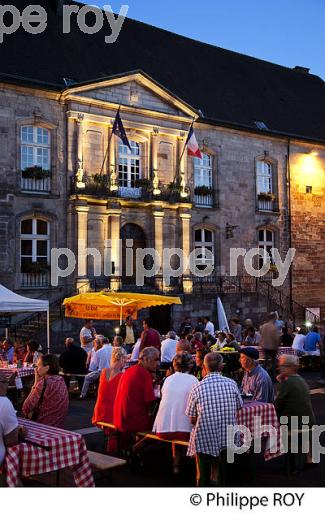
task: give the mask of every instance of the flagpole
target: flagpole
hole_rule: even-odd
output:
[[[105,154],[100,171],[99,175],[101,176],[103,171],[104,165],[107,158],[111,142],[111,141],[113,134],[112,129],[113,131],[113,124],[111,130],[111,131],[107,146]],[[118,113],[120,109],[121,105],[119,105],[117,112]]]
[[[178,161],[178,162],[175,174],[174,183],[176,182],[176,177],[177,175],[177,180],[179,180],[180,174],[180,168],[181,162],[185,152],[187,145],[186,139],[185,141],[182,152]],[[192,127],[194,126],[195,118],[193,118],[187,135],[188,135]]]

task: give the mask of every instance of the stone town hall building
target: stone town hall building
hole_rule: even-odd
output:
[[[222,295],[229,313],[237,310],[243,315],[278,308],[287,314],[306,308],[319,308],[325,316],[325,258],[324,235],[325,211],[325,83],[303,67],[287,68],[198,42],[127,18],[115,44],[105,44],[106,28],[93,35],[82,34],[72,17],[70,34],[62,34],[62,17],[54,2],[38,1],[47,10],[48,24],[43,34],[29,35],[21,28],[14,34],[5,36],[0,50],[0,283],[27,295],[42,295],[53,300],[63,294],[72,294],[78,289],[105,287],[134,289],[135,279],[124,271],[128,239],[133,239],[133,248],[182,248],[186,254],[201,247],[201,265],[205,264],[204,251],[212,251],[215,267],[213,275],[202,279],[187,271],[166,285],[158,272],[155,278],[147,279],[143,289],[179,293],[184,297],[183,313],[192,310],[195,315],[214,313],[216,295]],[[238,277],[230,276],[230,248],[278,248],[283,259],[290,247],[297,249],[293,265],[282,287],[274,289],[269,280],[246,277],[240,258]],[[51,248],[66,248],[74,252],[84,271],[60,280],[60,288],[51,287],[49,269]],[[88,248],[96,248],[103,254],[106,240],[122,239],[122,247],[111,247],[112,276],[94,277],[92,257],[86,258],[80,249],[81,238]],[[203,158],[195,159],[181,153],[192,120]],[[131,146],[131,152],[111,130],[118,106]],[[15,3],[21,11],[27,2],[23,0]]]

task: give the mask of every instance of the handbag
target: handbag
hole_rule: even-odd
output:
[[[46,379],[44,379],[44,382],[40,397],[40,398],[36,406],[33,411],[28,414],[28,419],[32,420],[33,421],[37,421],[37,420],[44,397],[45,392],[47,383]]]

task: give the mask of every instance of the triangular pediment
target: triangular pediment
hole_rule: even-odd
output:
[[[175,116],[182,116],[195,118],[199,115],[195,110],[183,101],[163,87],[141,72],[137,72],[105,80],[98,81],[85,85],[70,88],[65,91],[65,97],[78,96],[83,98],[113,105],[127,106]]]

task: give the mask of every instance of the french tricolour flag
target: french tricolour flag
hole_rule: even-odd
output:
[[[186,147],[187,145],[188,155],[200,158],[201,160],[202,156],[202,155],[200,150],[198,144],[194,131],[193,126],[193,124],[192,124],[189,131],[185,145]]]

